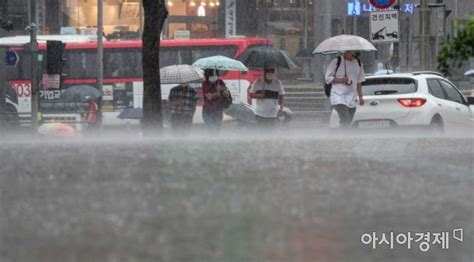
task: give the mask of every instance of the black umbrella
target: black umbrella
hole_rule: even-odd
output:
[[[93,100],[97,99],[102,96],[101,92],[99,90],[92,86],[86,85],[76,85],[68,88],[61,94],[61,98],[63,101],[70,102],[82,102],[87,101],[88,98],[95,99]]]
[[[247,67],[255,69],[278,68],[292,69],[299,68],[300,65],[296,58],[289,53],[287,51],[272,47],[258,47],[254,48],[251,48],[243,52],[237,59],[238,60],[243,62]]]
[[[117,117],[120,119],[142,119],[143,117],[143,109],[141,108],[127,108],[123,110],[122,111]]]

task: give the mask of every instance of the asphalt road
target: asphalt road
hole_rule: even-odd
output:
[[[434,138],[387,135],[362,135],[345,137],[328,134],[285,135],[285,137],[229,137],[224,134],[219,137],[202,137],[147,139],[120,137],[98,139],[56,140],[40,141],[28,139],[0,141],[0,262],[39,262],[194,261],[221,262],[236,261],[275,262],[392,261],[473,262],[474,199],[473,186],[474,138],[470,137]],[[361,235],[373,233],[380,237],[382,233],[427,233],[450,232],[448,249],[444,249],[437,243],[424,253],[420,249],[420,242],[412,241],[411,249],[394,241],[394,249],[385,244],[373,246],[361,243]],[[463,242],[453,239],[453,230],[463,228]]]

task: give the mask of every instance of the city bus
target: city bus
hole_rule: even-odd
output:
[[[104,59],[102,108],[104,125],[122,124],[126,122],[117,118],[118,114],[124,109],[130,107],[141,108],[143,99],[143,76],[141,60],[142,54],[142,44],[140,40],[134,41],[104,41]],[[83,39],[76,41],[71,40],[69,35],[63,56],[66,60],[62,70],[61,89],[39,89],[39,111],[43,113],[70,113],[78,110],[78,103],[65,103],[61,101],[61,93],[69,87],[76,85],[96,85],[96,52],[97,46],[96,39],[87,40]],[[191,64],[198,59],[216,55],[221,55],[232,58],[236,58],[247,49],[261,46],[272,45],[269,39],[257,38],[235,37],[236,38],[213,39],[162,40],[160,48],[160,67],[181,64]],[[18,49],[19,61],[15,67],[6,67],[7,81],[16,92],[18,98],[17,111],[24,114],[31,112],[31,86],[30,82],[29,53]],[[224,80],[232,95],[235,103],[248,102],[248,87],[256,79],[263,76],[262,71],[254,70],[246,72],[226,71],[219,77]],[[169,91],[174,85],[162,85],[162,96],[165,112]],[[40,55],[39,60],[44,62],[44,57],[46,46],[44,37],[39,42]],[[202,99],[195,114],[194,122],[202,122],[201,112],[202,104]],[[200,83],[195,83],[194,87],[199,88]],[[57,36],[53,40],[61,40]]]

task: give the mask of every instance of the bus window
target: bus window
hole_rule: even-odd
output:
[[[202,46],[184,47],[162,47],[160,50],[160,68],[166,66],[184,64],[191,64],[198,59],[206,57],[218,55],[222,55],[230,58],[234,58],[237,48],[238,47],[229,45],[227,46],[220,46],[206,47]]]
[[[105,50],[104,57],[104,77],[111,77],[115,78],[128,77],[138,78],[143,76],[141,57],[141,49],[109,49]]]
[[[237,46],[216,46],[214,47],[194,47],[192,50],[192,62],[193,62],[201,58],[209,57],[211,56],[220,55],[231,58],[234,58],[237,50]]]
[[[96,78],[96,56],[95,52],[91,51],[78,51],[72,50],[67,53],[66,58],[67,56],[66,62],[64,68],[66,75],[70,78]]]
[[[191,56],[191,51],[189,48],[177,47],[162,47],[160,50],[160,68],[167,66],[174,65],[186,64],[190,64],[192,63]]]

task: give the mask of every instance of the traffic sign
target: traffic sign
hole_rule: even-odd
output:
[[[17,53],[14,51],[5,51],[5,65],[8,66],[16,67],[19,61],[19,57]]]
[[[397,10],[391,11],[382,11],[372,12],[370,15],[370,38],[371,42],[375,43],[394,42],[399,42],[399,14]]]
[[[376,8],[381,9],[387,9],[395,5],[396,1],[397,0],[369,0],[369,3]]]
[[[347,14],[349,16],[357,16],[361,15],[361,3],[358,1],[354,1],[356,2],[352,2],[348,3]]]

